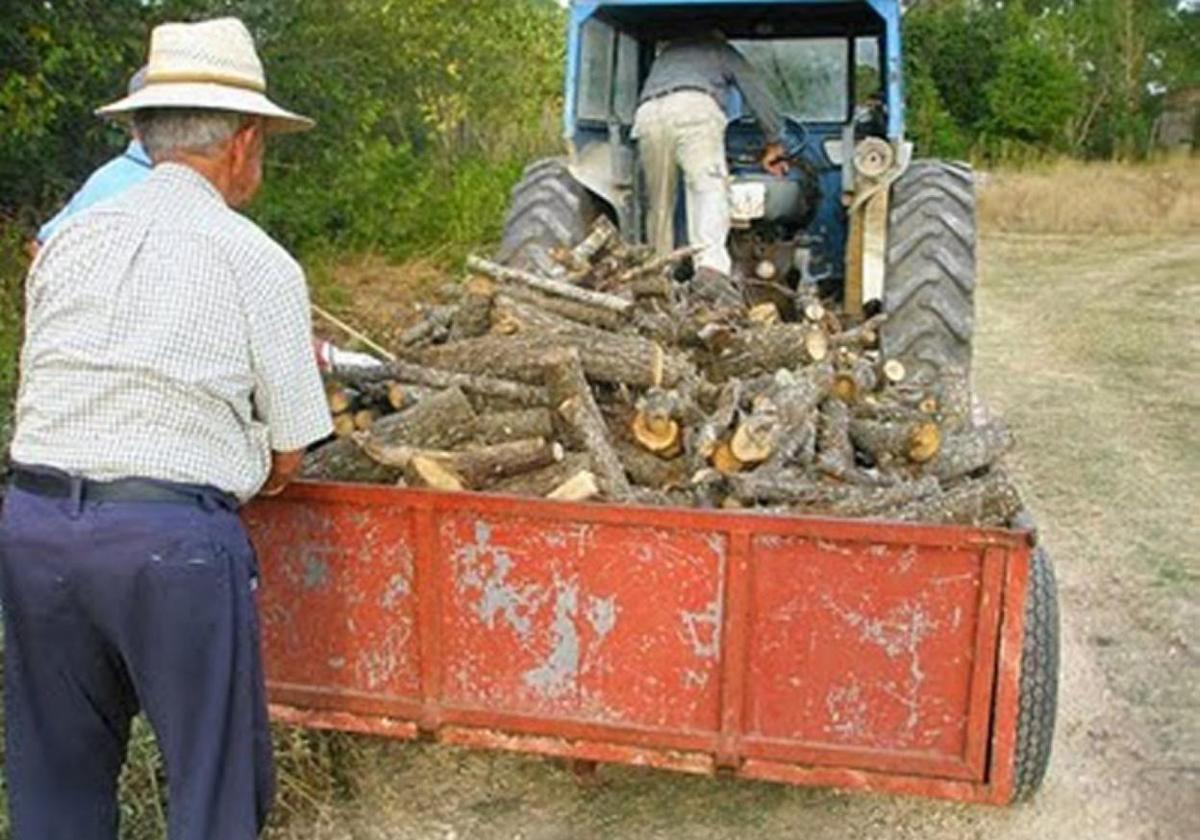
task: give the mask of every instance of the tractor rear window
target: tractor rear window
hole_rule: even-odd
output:
[[[848,115],[848,81],[849,43],[847,38],[826,38],[822,39],[746,40],[732,42],[758,70],[784,113],[802,122],[844,122]]]

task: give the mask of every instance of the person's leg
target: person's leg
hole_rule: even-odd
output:
[[[12,489],[6,497],[0,530],[0,585],[4,594],[6,750],[5,764],[12,831],[15,840],[115,840],[118,834],[117,783],[137,702],[120,656],[105,641],[78,603],[75,585],[79,568],[93,560],[85,523],[68,513],[69,501],[47,499]]]
[[[253,586],[255,559],[235,514],[176,505],[127,505],[120,515],[126,528],[157,531],[157,547],[143,546],[140,553],[150,559],[140,565],[128,591],[123,614],[109,617],[163,754],[167,772],[169,837],[173,840],[249,840],[257,836],[265,822],[273,791],[273,772]]]
[[[638,138],[638,149],[644,173],[648,207],[647,218],[647,232],[648,240],[659,256],[669,253],[674,249],[675,239],[674,216],[677,195],[676,188],[678,176],[675,135],[669,123],[661,118],[662,100],[654,100],[643,105],[638,109],[635,125],[635,132]]]
[[[682,100],[673,108],[672,119],[679,137],[677,155],[686,183],[689,244],[704,245],[705,249],[694,260],[697,269],[708,268],[727,276],[731,272],[732,262],[727,247],[731,223],[728,189],[728,169],[725,146],[726,119],[719,107],[705,94],[693,94],[686,100]]]

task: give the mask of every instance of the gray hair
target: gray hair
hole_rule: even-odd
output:
[[[217,151],[217,147],[230,139],[249,119],[246,115],[235,112],[211,109],[173,108],[156,108],[136,111],[134,115],[134,127],[150,158],[156,162],[177,153],[187,153],[209,157]]]

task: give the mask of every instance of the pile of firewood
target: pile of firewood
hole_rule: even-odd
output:
[[[763,283],[748,291],[675,282],[675,268],[693,253],[687,248],[663,258],[622,243],[613,226],[602,218],[583,242],[558,254],[535,274],[472,257],[457,305],[434,307],[400,339],[396,361],[377,371],[339,373],[328,384],[338,437],[308,453],[306,477],[531,495],[558,499],[754,509],[938,523],[1005,525],[1018,513],[1022,502],[997,462],[1013,443],[1003,423],[975,416],[965,374],[946,370],[934,382],[911,382],[902,363],[881,357],[878,334],[883,315],[849,326],[812,293]]]

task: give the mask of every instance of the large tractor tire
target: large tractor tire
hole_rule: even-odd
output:
[[[885,356],[903,362],[913,382],[931,382],[941,371],[954,368],[969,374],[974,326],[974,295],[976,283],[976,210],[973,172],[968,165],[932,160],[916,160],[892,186],[891,193],[883,311],[889,316],[881,329],[881,346]]]
[[[1041,787],[1049,762],[1056,718],[1059,663],[1059,616],[1056,580],[1050,558],[1043,548],[1037,546],[1032,553],[1029,585],[1025,611],[1025,622],[1018,698],[1019,702],[1014,763],[1013,802],[1027,800]]]
[[[554,248],[573,247],[586,236],[599,211],[592,196],[570,173],[563,159],[548,159],[539,161],[529,166],[512,192],[511,201],[497,258],[501,262],[514,267],[553,274],[556,265],[549,255]]]

